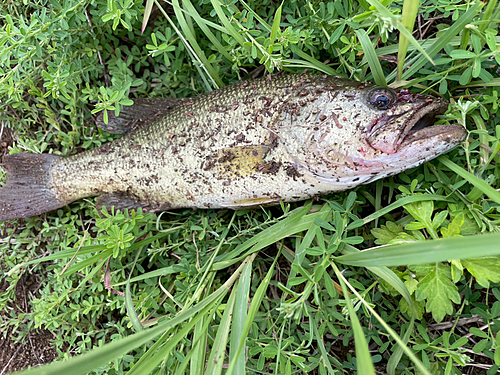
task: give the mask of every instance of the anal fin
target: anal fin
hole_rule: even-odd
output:
[[[128,194],[124,193],[109,193],[101,195],[97,198],[96,206],[97,210],[101,213],[102,207],[106,207],[109,211],[113,206],[116,210],[133,209],[142,208],[146,212],[153,212],[165,210],[169,208],[169,204],[159,204],[142,201]]]
[[[281,199],[279,199],[268,197],[261,197],[257,198],[253,198],[237,200],[232,202],[226,202],[221,204],[221,206],[235,210],[242,209],[256,208],[260,206],[272,206],[278,204]]]

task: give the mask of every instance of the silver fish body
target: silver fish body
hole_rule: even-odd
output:
[[[397,93],[388,89],[335,77],[316,75],[280,75],[275,77],[241,82],[195,98],[180,100],[148,125],[143,126],[115,141],[85,152],[67,157],[24,154],[10,155],[3,160],[10,175],[6,186],[0,190],[0,220],[36,215],[57,208],[84,197],[99,196],[98,204],[120,208],[142,207],[154,211],[186,207],[199,208],[238,208],[300,200],[326,193],[345,190],[409,169],[450,150],[464,140],[465,130],[460,126],[425,126],[447,109],[447,103],[437,98],[411,94],[406,89]],[[29,167],[20,175],[16,172],[22,164]],[[34,185],[22,193],[19,186]],[[26,194],[36,195],[28,205]],[[17,188],[19,193],[14,197],[11,193]]]

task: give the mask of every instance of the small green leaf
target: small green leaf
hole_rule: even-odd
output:
[[[463,50],[454,50],[449,53],[449,55],[454,59],[467,59],[476,57],[476,55],[474,52]]]
[[[270,36],[270,40],[271,46],[275,42],[277,34],[280,29],[282,7],[282,4],[276,11],[274,18]]]
[[[478,337],[484,338],[488,338],[488,334],[485,332],[475,327],[471,327],[469,331],[472,334]]]
[[[470,81],[472,74],[472,67],[468,67],[461,75],[459,79],[459,83],[462,85],[466,85]]]

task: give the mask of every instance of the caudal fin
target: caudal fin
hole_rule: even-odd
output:
[[[51,189],[49,172],[52,164],[61,156],[46,154],[24,154],[7,155],[3,158],[2,167],[8,171],[8,179],[6,185],[0,189],[0,221],[33,216],[48,212],[61,207],[70,202],[62,202],[57,199],[56,192]]]

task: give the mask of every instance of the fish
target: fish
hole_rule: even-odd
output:
[[[451,150],[464,140],[467,131],[460,125],[431,125],[448,109],[448,103],[440,98],[412,93],[407,89],[398,90],[322,74],[283,74],[240,82],[193,98],[158,98],[136,99],[132,106],[124,108],[119,116],[110,115],[108,124],[99,124],[108,131],[125,134],[120,138],[96,148],[69,156],[22,153],[3,156],[2,165],[7,172],[7,183],[0,190],[0,221],[35,216],[57,209],[79,199],[97,196],[96,207],[137,208],[150,212],[187,208],[199,209],[212,208],[242,209],[297,201],[346,190],[410,169]]]

